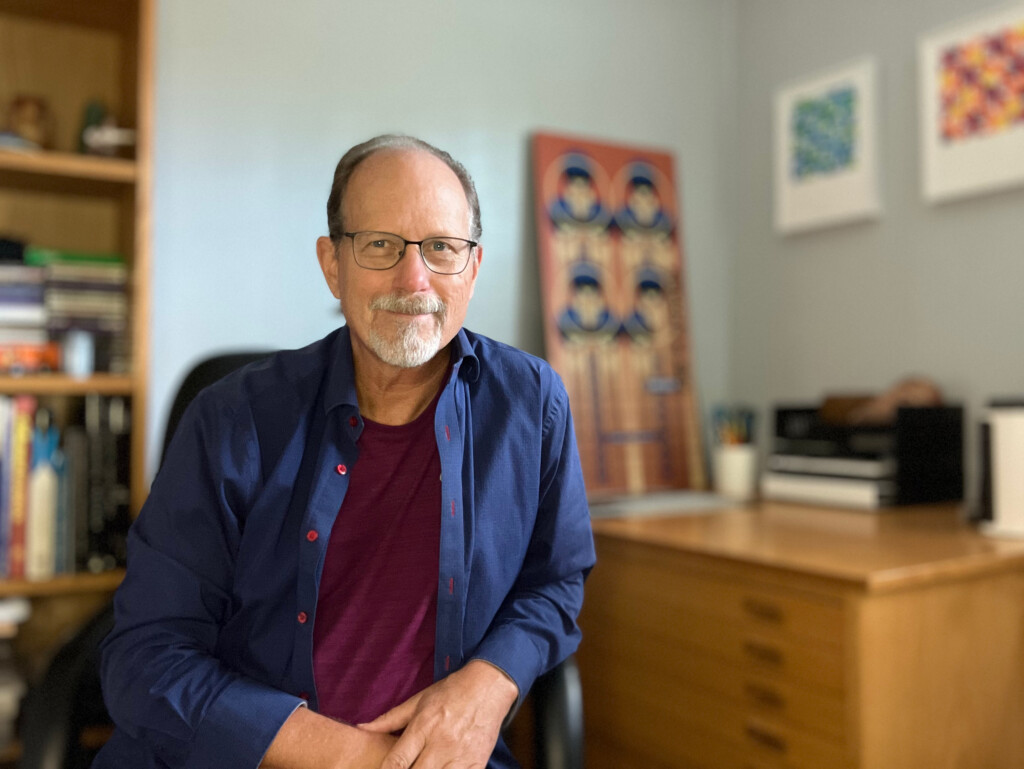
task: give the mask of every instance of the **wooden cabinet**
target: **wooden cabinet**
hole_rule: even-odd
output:
[[[1024,545],[983,539],[960,522],[953,507],[870,515],[768,504],[758,511],[738,510],[694,517],[595,521],[598,561],[588,583],[581,623],[585,637],[578,656],[583,681],[588,768],[813,769],[1011,769],[1024,766],[1024,578]]]

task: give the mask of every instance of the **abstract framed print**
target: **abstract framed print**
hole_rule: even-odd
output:
[[[1024,4],[1018,3],[998,11],[959,22],[923,36],[918,42],[922,185],[922,193],[926,200],[936,202],[997,190],[1024,184]]]
[[[780,89],[776,94],[774,108],[774,176],[775,180],[774,221],[778,232],[791,233],[873,217],[881,213],[876,126],[876,94],[877,68],[873,59],[865,59]]]

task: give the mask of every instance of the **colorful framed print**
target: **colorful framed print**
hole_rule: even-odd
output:
[[[774,115],[775,198],[774,215],[776,229],[784,234],[873,217],[880,213],[878,158],[876,131],[876,67],[873,60],[867,59],[781,89],[775,96]]]
[[[928,201],[936,202],[1024,184],[1024,4],[1017,3],[999,11],[958,23],[926,35],[918,41],[919,60],[922,193]]]
[[[704,489],[705,477],[692,364],[683,264],[682,231],[672,157],[667,153],[548,134],[536,134],[532,143],[538,241],[547,357],[567,385],[588,494],[594,497],[675,489]]]

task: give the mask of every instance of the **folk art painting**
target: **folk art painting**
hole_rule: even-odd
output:
[[[672,157],[667,153],[540,133],[533,138],[534,180],[546,347],[549,360],[562,377],[569,393],[588,492],[595,497],[670,489],[703,488],[705,484],[687,312],[682,231]]]

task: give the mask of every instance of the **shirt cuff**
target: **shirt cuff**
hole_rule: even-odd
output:
[[[511,712],[516,712],[536,678],[543,672],[544,661],[528,633],[510,624],[497,627],[490,631],[471,657],[482,660],[498,668],[513,680],[518,688],[518,696]]]
[[[296,709],[306,704],[299,698],[243,678],[237,678],[226,687],[211,705],[197,730],[191,758],[188,764],[189,769],[237,767],[241,769],[257,769],[281,727]]]

